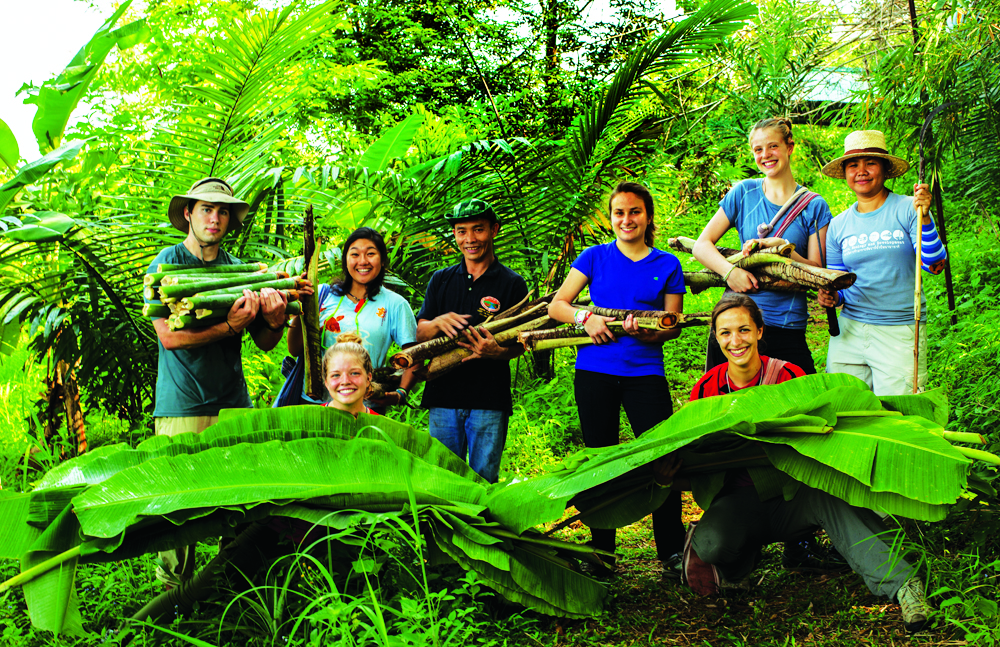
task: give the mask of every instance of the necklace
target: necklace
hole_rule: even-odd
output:
[[[762,378],[763,370],[763,364],[757,373],[756,378],[757,383],[755,384],[746,386],[741,388],[748,388],[751,386],[759,386]],[[726,373],[727,385],[731,394],[736,390],[731,382],[728,367]]]

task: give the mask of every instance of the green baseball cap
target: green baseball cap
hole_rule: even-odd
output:
[[[460,223],[474,220],[485,219],[498,224],[500,222],[495,213],[491,205],[486,201],[479,199],[470,199],[462,201],[455,205],[451,214],[446,217],[450,224],[454,225]]]

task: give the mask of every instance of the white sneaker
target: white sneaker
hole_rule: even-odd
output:
[[[930,610],[927,604],[922,579],[915,577],[910,577],[900,588],[896,593],[896,597],[901,609],[905,629],[911,633],[919,631],[926,625]]]

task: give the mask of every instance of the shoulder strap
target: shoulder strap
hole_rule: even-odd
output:
[[[781,371],[785,367],[787,362],[776,358],[770,357],[761,380],[760,384],[765,385],[772,385],[776,384]]]
[[[789,211],[774,236],[781,237],[794,220],[804,211],[806,207],[814,198],[818,197],[817,193],[809,191],[805,191],[801,195],[795,205]]]

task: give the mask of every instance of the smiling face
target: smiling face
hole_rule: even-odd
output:
[[[733,307],[719,314],[715,322],[715,334],[718,342],[731,367],[747,368],[759,362],[758,343],[762,336],[764,330],[757,326],[747,309],[742,307]]]
[[[186,207],[184,212],[185,218],[190,223],[188,236],[202,246],[218,245],[227,232],[230,218],[229,204],[221,203],[212,203],[199,200],[195,202],[194,207],[190,210]]]
[[[750,146],[758,169],[768,177],[776,177],[783,172],[790,172],[790,157],[794,147],[794,143],[787,143],[779,130],[775,128],[765,128],[754,131],[750,138]]]
[[[485,218],[475,220],[460,222],[454,225],[453,232],[457,243],[467,263],[476,263],[488,260],[493,256],[494,239],[499,230],[499,224]]]
[[[872,157],[860,157],[847,160],[844,164],[845,179],[848,185],[859,198],[873,198],[879,195],[883,190],[885,181],[885,170],[882,158]]]
[[[364,410],[363,400],[371,382],[372,375],[366,371],[361,359],[352,353],[339,352],[328,358],[325,384],[331,396],[332,407],[355,414]]]
[[[615,195],[611,202],[611,221],[612,227],[619,241],[623,243],[640,243],[644,241],[645,231],[651,223],[651,218],[647,212],[645,204],[641,197],[631,192],[623,192]]]
[[[365,285],[378,277],[382,269],[382,259],[379,251],[375,244],[369,239],[358,239],[352,243],[346,252],[346,266],[352,281],[358,284]]]

